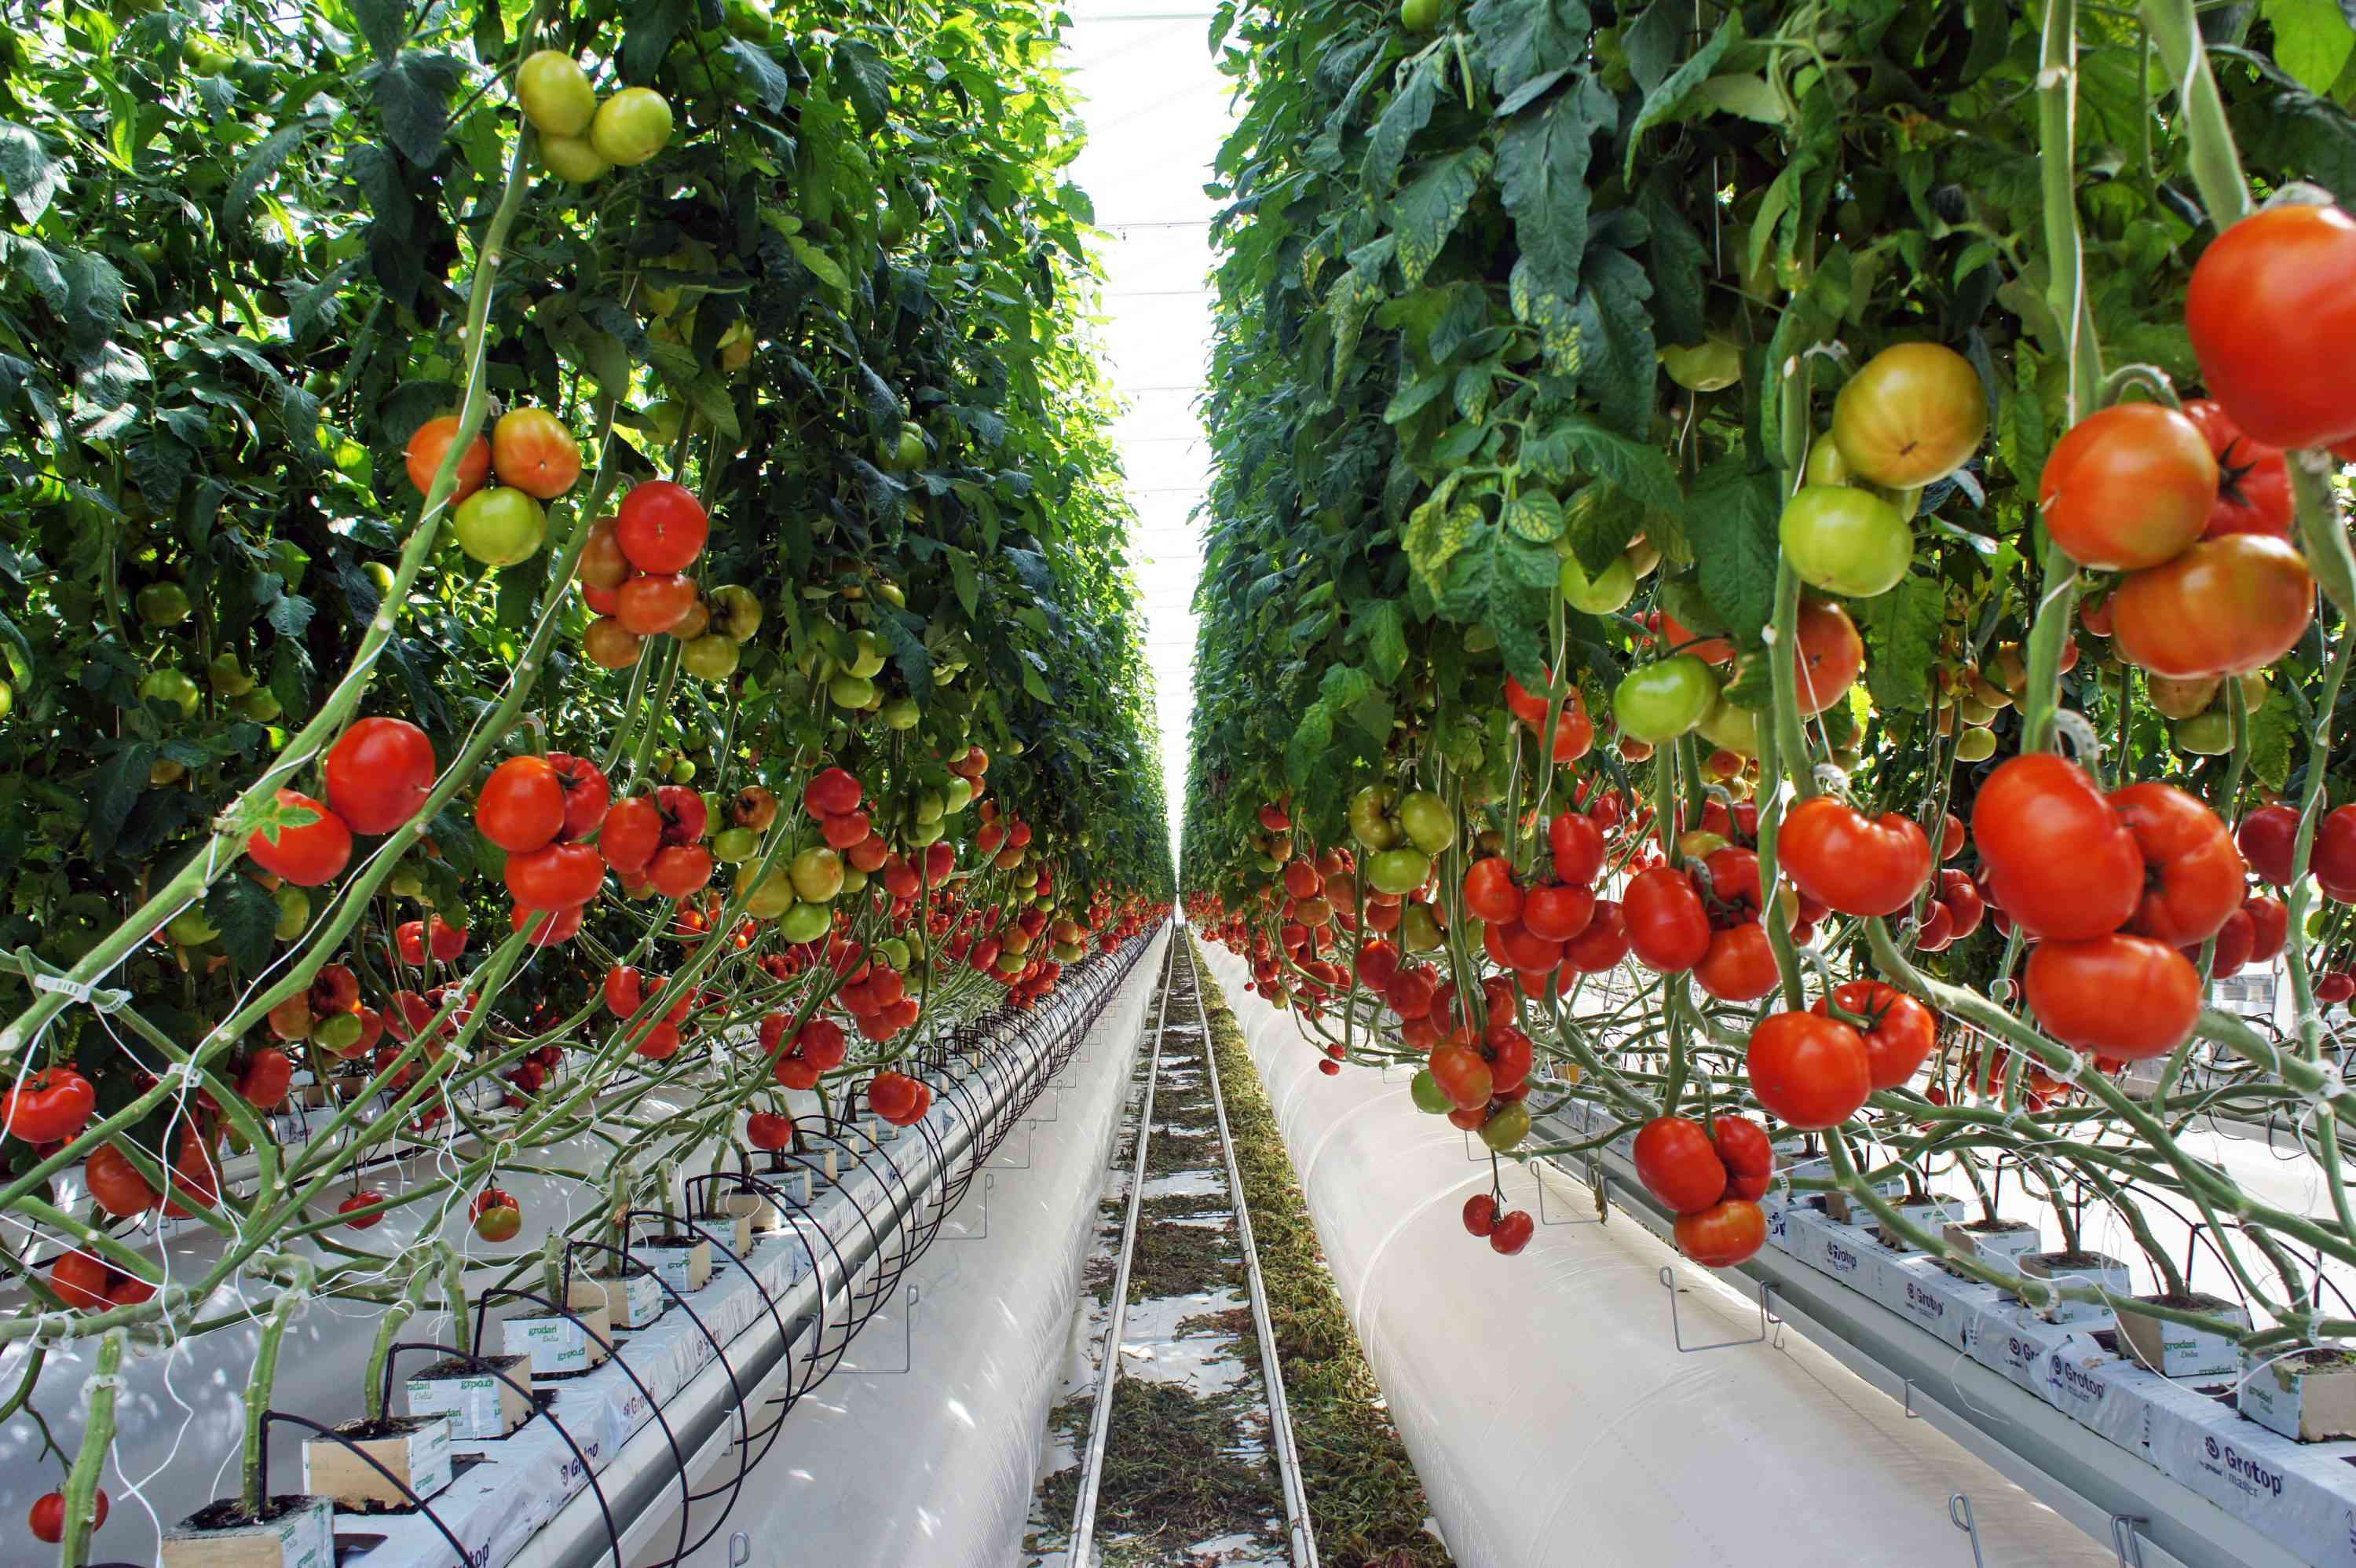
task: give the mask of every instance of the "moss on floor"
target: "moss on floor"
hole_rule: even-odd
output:
[[[1333,1568],[1448,1568],[1453,1558],[1423,1528],[1430,1506],[1327,1271],[1288,1156],[1238,1025],[1206,971],[1204,995],[1227,1116],[1249,1211],[1321,1560]]]

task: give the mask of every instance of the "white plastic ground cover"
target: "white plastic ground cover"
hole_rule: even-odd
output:
[[[1344,1300],[1455,1560],[1469,1568],[1727,1563],[1751,1568],[1822,1568],[1828,1563],[1963,1563],[1971,1556],[1947,1512],[1952,1493],[1968,1494],[1988,1564],[2113,1565],[2115,1556],[1791,1332],[1772,1344],[1681,1354],[1674,1346],[1658,1269],[1675,1256],[1634,1225],[1543,1224],[1521,1256],[1499,1258],[1462,1230],[1462,1203],[1490,1182],[1488,1160],[1470,1162],[1457,1129],[1415,1110],[1400,1079],[1358,1069],[1327,1079],[1290,1019],[1243,989],[1248,973],[1230,953],[1212,945],[1209,966],[1248,1040]],[[1757,1331],[1757,1314],[1696,1270],[1679,1269],[1687,1343],[1739,1339]],[[1533,1178],[1508,1165],[1506,1196],[1516,1209],[1536,1205]]]
[[[721,1568],[731,1562],[731,1537],[744,1536],[753,1568],[1000,1568],[1015,1557],[1033,1495],[1051,1398],[1059,1381],[1085,1255],[1131,1063],[1168,941],[1166,931],[1147,949],[1058,1082],[1064,1087],[1033,1107],[1033,1125],[1003,1144],[964,1198],[931,1250],[909,1272],[920,1297],[912,1328],[903,1321],[902,1294],[861,1336],[854,1358],[798,1404],[716,1537],[685,1560],[690,1568]],[[667,1558],[679,1538],[676,1513],[652,1532],[647,1560]],[[695,1488],[708,1489],[733,1470],[733,1457]],[[690,1539],[706,1528],[700,1504]]]
[[[2116,1321],[2110,1314],[2093,1323],[2062,1326],[2045,1322],[2007,1290],[1951,1276],[1925,1254],[1899,1253],[1879,1240],[1864,1216],[1852,1222],[1792,1200],[1787,1189],[1766,1199],[1770,1244],[1909,1319],[1952,1349],[2000,1374],[2106,1440],[2140,1457],[2317,1568],[2356,1568],[2356,1442],[2299,1444],[2241,1416],[2232,1403],[2233,1378],[2169,1380],[2107,1349],[2094,1336]],[[1598,1115],[1583,1118],[1596,1134],[1612,1125]],[[1612,1146],[1626,1155],[1633,1135],[1625,1135]]]

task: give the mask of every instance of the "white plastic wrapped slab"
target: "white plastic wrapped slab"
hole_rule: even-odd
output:
[[[1327,1079],[1291,1020],[1244,991],[1242,965],[1215,947],[1210,966],[1248,1035],[1342,1296],[1457,1563],[1473,1568],[1740,1563],[1747,1568],[1821,1568],[1826,1562],[1944,1563],[1969,1559],[1946,1512],[1951,1493],[1969,1492],[1987,1562],[2094,1567],[2115,1558],[1923,1423],[1914,1421],[1788,1329],[1780,1343],[1680,1355],[1670,1339],[1667,1299],[1655,1276],[1674,1255],[1636,1225],[1543,1225],[1520,1257],[1500,1258],[1462,1230],[1461,1205],[1490,1180],[1487,1162],[1468,1163],[1456,1129],[1414,1110],[1402,1082],[1359,1071]],[[1757,1329],[1756,1307],[1681,1264],[1680,1314],[1687,1342],[1739,1339]],[[1515,1208],[1537,1208],[1532,1175],[1508,1165],[1505,1189]],[[1547,1199],[1550,1217],[1579,1213],[1580,1200],[1568,1182]],[[1495,1377],[1462,1375],[1468,1344]]]

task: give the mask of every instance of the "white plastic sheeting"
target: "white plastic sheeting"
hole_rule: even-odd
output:
[[[1130,1066],[1168,940],[1166,931],[1144,955],[1053,1091],[1033,1108],[1029,1136],[1012,1136],[988,1164],[987,1225],[979,1182],[945,1222],[939,1240],[909,1272],[919,1296],[912,1330],[899,1297],[865,1328],[841,1369],[802,1399],[748,1482],[723,1531],[686,1561],[691,1568],[721,1568],[731,1562],[731,1537],[744,1537],[752,1568],[998,1568],[1014,1556],[1032,1499],[1049,1403],[1060,1373],[1086,1252]],[[670,1523],[654,1532],[650,1559],[663,1558],[678,1533]]]
[[[1243,989],[1248,972],[1233,955],[1213,945],[1208,965],[1248,1037],[1346,1307],[1457,1562],[1468,1568],[1548,1568],[1552,1565],[1742,1563],[1743,1568],[1824,1568],[1825,1563],[1969,1563],[1973,1551],[1949,1520],[1950,1495],[1968,1493],[1987,1563],[2096,1566],[2115,1557],[1788,1329],[1779,1342],[1681,1354],[1674,1346],[1658,1269],[1675,1256],[1633,1222],[1545,1224],[1520,1257],[1500,1258],[1462,1230],[1462,1203],[1490,1182],[1488,1160],[1470,1161],[1457,1129],[1415,1110],[1400,1079],[1357,1069],[1326,1079],[1291,1019]],[[1688,1344],[1742,1339],[1758,1329],[1756,1305],[1680,1262],[1681,1307]],[[1505,1187],[1511,1206],[1536,1209],[1533,1177],[1508,1164]],[[1590,1217],[1591,1207],[1558,1186],[1547,1210],[1556,1221]]]

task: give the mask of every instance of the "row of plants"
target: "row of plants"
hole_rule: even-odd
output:
[[[1036,1001],[1091,947],[1109,951],[1157,918],[1173,882],[1119,476],[1088,337],[1090,206],[1063,173],[1077,148],[1050,10],[1019,0],[968,5],[520,0],[121,0],[33,7],[0,37],[0,921],[5,1268],[19,1297],[0,1342],[174,1343],[333,1297],[465,1310],[465,1262],[541,1263],[502,1173],[563,1170],[548,1151],[588,1133],[612,1155],[573,1236],[612,1241],[605,1211],[668,1204],[678,1172],[795,1147],[797,1115],[919,1121],[931,1103],[915,1052],[960,1018]],[[112,1424],[97,1407],[34,1531],[86,1562]],[[166,1221],[219,1232],[202,1270],[172,1274],[154,1246]],[[59,1407],[33,1353],[0,1419]],[[239,1516],[266,1509],[251,1450]]]
[[[2356,1246],[2340,1140],[2346,1002],[2356,987],[2356,766],[2341,707],[2356,592],[2345,515],[2356,406],[2339,366],[2356,341],[2356,34],[2341,6],[1857,0],[1408,0],[1395,15],[1321,0],[1223,9],[1215,29],[1244,107],[1217,165],[1226,197],[1208,422],[1215,453],[1181,884],[1187,908],[1330,1061],[1418,1066],[1406,1093],[1505,1153],[1576,1152],[1634,1131],[1637,1166],[1695,1259],[1732,1264],[1765,1243],[1761,1199],[1779,1181],[1871,1211],[1885,1232],[2045,1309],[2073,1301],[2213,1332],[2256,1361],[2316,1353],[2356,1335],[2340,1287]],[[2197,1119],[2271,1125],[2306,1154],[2329,1200],[2314,1214],[2273,1206],[2189,1146]],[[2049,1206],[2062,1241],[2041,1284],[1979,1245],[2007,1177]],[[2155,1225],[2166,1214],[2211,1238],[2233,1298],[2196,1293]],[[1532,1115],[1573,1096],[1608,1111],[1611,1131],[1573,1146],[1532,1138]],[[2158,1291],[2137,1298],[2087,1244],[2094,1232],[2132,1239]],[[2219,983],[2244,971],[2280,978],[2280,1012],[2256,1017]],[[1945,1232],[1901,1206],[1961,1192],[1972,1223]],[[1466,1228],[1508,1253],[1523,1238],[1479,1199]]]

